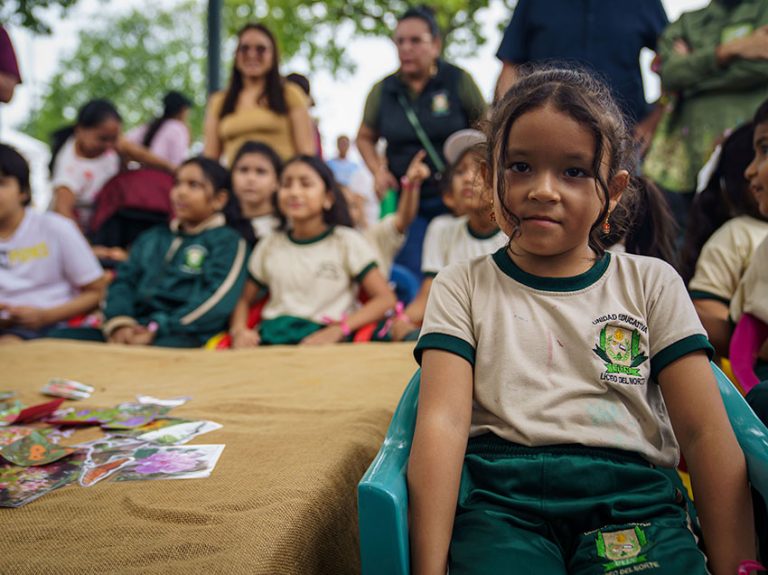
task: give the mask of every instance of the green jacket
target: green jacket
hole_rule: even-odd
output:
[[[105,335],[122,326],[155,322],[157,326],[156,336],[186,335],[198,339],[200,346],[213,335],[227,328],[229,317],[241,293],[245,279],[246,244],[234,230],[224,226],[224,216],[216,214],[189,232],[180,231],[175,221],[168,227],[156,227],[142,234],[132,246],[129,259],[118,268],[115,280],[109,287],[104,311],[105,317],[104,331]]]
[[[718,66],[715,55],[717,46],[735,38],[748,35],[762,26],[768,25],[768,0],[744,0],[730,11],[715,0],[702,9],[684,14],[664,31],[658,45],[658,53],[661,59],[661,76],[663,91],[672,98],[655,135],[644,165],[644,173],[669,190],[680,192],[695,191],[697,175],[708,159],[724,132],[750,120],[760,103],[768,97],[768,60],[735,59],[723,69]],[[679,39],[684,40],[692,52],[684,56],[674,52],[674,42]]]

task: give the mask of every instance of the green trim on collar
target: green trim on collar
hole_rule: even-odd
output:
[[[427,349],[437,349],[449,352],[459,356],[467,360],[470,364],[474,366],[475,360],[475,350],[471,344],[460,338],[455,336],[438,333],[431,333],[421,336],[413,352],[417,362],[421,365],[423,351]]]
[[[715,300],[723,303],[727,305],[730,305],[730,300],[721,296],[706,291],[700,290],[690,290],[689,295],[692,300]]]
[[[611,252],[606,252],[602,258],[594,263],[590,269],[578,275],[569,277],[541,277],[526,272],[517,266],[508,254],[506,247],[502,247],[492,255],[494,261],[501,271],[514,280],[526,286],[540,291],[559,292],[573,292],[582,290],[594,284],[602,277],[609,266],[611,259]]]
[[[480,240],[485,240],[490,239],[497,235],[501,231],[498,227],[494,230],[486,234],[482,234],[474,231],[471,227],[468,220],[466,226],[467,231],[471,237]]]
[[[424,278],[429,278],[434,279],[438,274],[438,272],[430,271],[423,271],[422,274]]]
[[[706,352],[709,359],[713,357],[714,351],[706,336],[699,334],[695,334],[682,339],[668,346],[654,355],[651,359],[651,377],[656,380],[659,373],[671,363],[680,358],[695,351],[701,350]]]
[[[354,278],[355,283],[361,283],[365,276],[373,269],[378,267],[378,264],[375,262],[369,262]]]
[[[291,242],[298,245],[306,245],[318,242],[322,240],[331,234],[334,230],[334,226],[330,226],[329,228],[317,236],[311,238],[303,239],[297,239],[293,237],[291,231],[288,231],[286,235]]]

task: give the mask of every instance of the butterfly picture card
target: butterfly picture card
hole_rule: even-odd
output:
[[[10,463],[23,467],[45,465],[71,455],[76,452],[76,448],[60,446],[47,440],[44,434],[34,431],[10,444],[0,447],[0,457]]]
[[[20,507],[54,490],[76,481],[79,477],[87,455],[81,451],[70,456],[46,465],[27,467],[23,467],[8,463],[0,463],[0,507]]]
[[[79,483],[82,487],[90,487],[103,480],[106,479],[127,465],[135,461],[133,457],[127,453],[121,453],[116,455],[112,455],[105,461],[96,464],[92,459],[83,469],[80,476]],[[115,452],[102,452],[101,455],[110,454]]]
[[[113,429],[109,430],[110,436],[131,437],[137,437],[149,432],[184,423],[189,423],[193,421],[181,418],[176,418],[160,417],[145,425],[128,429]]]
[[[194,445],[192,446],[148,446],[137,449],[133,455],[135,461],[120,470],[113,479],[116,481],[156,480],[205,478],[211,475],[225,446],[221,445]]]
[[[76,408],[71,407],[58,410],[45,420],[46,422],[53,425],[68,426],[78,426],[99,425],[109,422],[116,416],[116,412],[114,408]]]

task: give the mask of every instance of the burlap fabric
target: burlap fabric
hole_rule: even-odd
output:
[[[90,488],[69,485],[19,509],[0,509],[0,573],[28,574],[149,573],[244,573],[270,574],[356,573],[360,570],[356,513],[356,484],[375,455],[402,390],[416,367],[409,344],[366,344],[311,348],[272,347],[250,351],[177,351],[43,340],[34,343],[0,347],[0,389],[14,389],[28,405],[46,400],[38,391],[50,377],[69,377],[98,387],[92,398],[78,403],[84,406],[111,406],[142,393],[163,397],[191,394],[193,400],[172,412],[179,417],[210,419],[225,425],[222,429],[197,438],[192,443],[227,444],[213,475],[209,479],[132,482],[102,482]],[[80,439],[97,432],[78,432]]]

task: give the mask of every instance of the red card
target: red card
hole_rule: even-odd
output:
[[[63,397],[50,402],[29,407],[22,410],[13,423],[17,424],[21,423],[25,423],[38,420],[56,411],[63,402]]]

